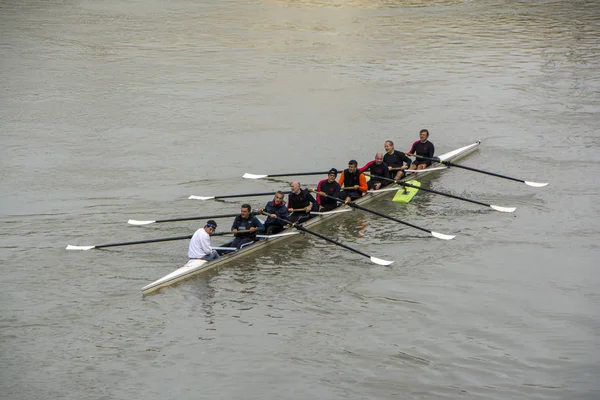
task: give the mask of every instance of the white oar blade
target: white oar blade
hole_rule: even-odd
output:
[[[157,221],[143,221],[129,219],[128,224],[137,225],[145,225],[154,223]]]
[[[455,235],[450,235],[439,233],[440,232],[431,231],[432,236],[433,236],[440,239],[446,240],[450,240],[456,237]]]
[[[204,200],[208,200],[216,198],[213,196],[198,196],[192,195],[187,199]]]
[[[237,248],[231,247],[212,247],[210,248],[214,250],[227,251],[233,251],[237,250]]]
[[[510,213],[514,212],[516,209],[515,207],[505,207],[494,205],[490,205],[491,208],[497,211],[503,212]]]
[[[268,177],[268,175],[259,175],[247,173],[246,172],[243,176],[243,178],[248,179],[260,179]]]
[[[84,246],[68,245],[66,248],[66,250],[89,250],[95,248],[95,246]]]
[[[548,183],[543,183],[528,181],[524,181],[525,184],[529,186],[536,187],[543,187],[548,185]]]
[[[395,261],[389,261],[381,259],[374,257],[370,257],[370,260],[374,263],[379,265],[383,265],[386,266],[391,264]]]

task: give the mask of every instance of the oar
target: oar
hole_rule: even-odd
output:
[[[256,174],[246,173],[241,177],[248,179],[260,179],[270,177],[280,177],[297,176],[320,175],[324,175],[328,174],[329,171],[320,171],[316,172],[297,172],[293,173],[271,174]]]
[[[370,261],[376,264],[381,265],[389,265],[393,263],[393,261],[389,261],[374,257],[348,246],[334,240],[318,233],[310,230],[306,228],[300,224],[293,223],[290,221],[283,219],[279,217],[275,217],[279,220],[303,232],[305,232],[318,237],[324,240],[342,247],[346,249],[361,255],[370,259]]]
[[[439,171],[444,169],[448,169],[448,167],[432,167],[434,168],[429,167],[431,168],[421,169],[405,169],[404,172],[412,172],[416,174],[423,172]],[[400,168],[393,168],[390,170],[395,171],[400,171]]]
[[[393,179],[378,177],[380,179],[390,181],[402,186],[410,187],[429,192],[453,198],[460,200],[465,201],[484,206],[489,207],[497,211],[509,213],[515,212],[516,208],[514,207],[507,207],[489,204],[475,200],[473,200],[459,196],[448,193],[437,191],[432,189],[428,189],[421,186],[416,186],[402,181],[398,181]]]
[[[124,242],[106,244],[96,245],[81,246],[73,245],[68,245],[65,250],[86,250],[103,248],[120,246],[124,246],[142,244],[161,242],[170,241],[180,240],[191,239],[193,235],[165,238],[154,239],[138,241]],[[221,233],[216,233],[211,236],[215,236],[226,235],[231,234],[231,232],[225,232]]]
[[[510,180],[520,182],[532,187],[543,187],[548,185],[548,183],[544,183],[529,181],[524,180],[503,175],[488,171],[453,163],[449,161],[445,161],[441,160],[437,157],[429,158],[430,157],[420,156],[416,155],[416,157],[441,163],[448,166],[461,168],[464,169],[489,175]]]
[[[273,191],[269,192],[256,193],[236,194],[232,195],[212,196],[199,196],[191,195],[188,199],[204,200],[217,199],[233,198],[246,197],[254,197],[261,196],[274,195],[276,191]],[[288,194],[292,192],[290,191],[283,191],[284,194]]]
[[[455,235],[450,235],[444,234],[429,230],[407,222],[395,218],[388,215],[384,214],[378,212],[359,205],[351,202],[346,203],[345,200],[335,197],[327,195],[324,196],[336,200],[341,203],[344,203],[349,206],[358,209],[371,213],[411,227],[429,233],[433,236],[440,239],[447,240],[455,239]]]
[[[154,223],[160,223],[173,222],[184,221],[210,219],[226,218],[231,217],[235,217],[239,215],[239,213],[232,214],[228,214],[214,215],[207,216],[187,217],[168,219],[148,221],[143,221],[130,219],[127,224],[138,225],[146,225]]]

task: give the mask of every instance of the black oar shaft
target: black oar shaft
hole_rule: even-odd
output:
[[[295,228],[302,231],[318,237],[324,240],[342,247],[346,249],[361,255],[368,258],[371,258],[371,256],[358,250],[343,244],[327,237],[316,232],[309,230],[306,228],[300,225],[294,225]]]
[[[391,220],[414,228],[431,234],[431,230],[426,229],[410,223],[387,215],[367,208],[351,202],[345,203],[345,200],[329,195],[324,196],[327,197],[354,208],[362,210]]]
[[[122,246],[142,244],[170,241],[189,239],[191,239],[193,235],[187,235],[185,236],[174,237],[168,238],[152,239],[148,240],[136,241],[116,243],[97,245],[93,246],[96,248],[105,248],[109,247]]]
[[[489,204],[478,201],[458,196],[448,193],[442,192],[420,186],[413,185],[406,182],[394,180],[389,178],[377,177],[383,180],[393,182],[401,186],[404,186],[414,188],[425,191],[461,200],[488,207],[491,205]]]
[[[443,161],[436,157],[431,158],[423,156],[416,155],[416,157],[423,159],[441,163],[447,166],[460,168],[472,171],[489,175],[518,182],[525,183],[525,180],[520,179],[507,176],[492,172],[479,169],[458,164],[448,161]]]
[[[511,177],[503,175],[488,171],[478,169],[462,165],[452,163],[447,161],[443,161],[442,163],[449,166],[461,168],[468,170],[485,174],[492,176],[498,177],[523,183],[525,183],[525,181],[524,180]]]
[[[197,220],[206,219],[215,219],[222,218],[235,217],[239,215],[239,213],[234,213],[232,214],[225,214],[217,215],[203,216],[191,217],[187,217],[168,219],[159,220],[153,221],[156,223],[174,222],[183,221]]]
[[[111,247],[132,245],[153,243],[180,240],[191,239],[193,235],[185,235],[187,236],[182,236],[166,238],[152,239],[138,241],[124,242],[107,244],[99,245],[95,245],[94,248],[104,248]],[[210,236],[219,236],[233,234],[230,232],[222,232],[218,233],[214,233]]]
[[[424,232],[431,233],[431,230],[426,229],[410,223],[402,220],[397,219],[393,217],[378,212],[374,210],[368,209],[362,206],[355,204],[351,203],[347,203],[349,206],[380,216],[391,220],[414,228],[420,230]]]
[[[299,230],[310,234],[318,237],[324,240],[342,247],[346,249],[361,255],[368,258],[371,258],[371,256],[367,254],[348,246],[338,242],[325,236],[318,233],[310,230],[299,224],[292,223],[292,222],[283,218],[277,217],[275,218],[279,220],[294,227]]]
[[[327,172],[329,171],[320,171],[316,172],[301,172],[291,173],[273,174],[269,174],[268,177],[278,177],[297,176],[320,175],[329,173]]]
[[[414,188],[428,192],[429,192],[461,200],[469,202],[476,204],[485,206],[489,207],[490,205],[491,204],[484,203],[479,201],[473,200],[459,196],[454,195],[449,193],[441,192],[432,189],[424,188],[420,186],[413,185],[405,182],[398,182],[399,185]]]
[[[246,197],[263,196],[270,195],[274,195],[276,191],[269,191],[271,192],[254,193],[238,194],[230,195],[214,196],[215,199],[233,198]],[[281,193],[287,194],[291,193],[291,191],[284,191]]]

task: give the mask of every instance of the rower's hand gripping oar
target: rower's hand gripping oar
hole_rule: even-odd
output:
[[[231,198],[248,197],[263,196],[274,195],[274,191],[269,192],[254,193],[238,194],[229,195],[215,196],[201,196],[191,195],[188,199],[202,200],[221,199]],[[284,191],[281,193],[287,194],[291,193],[291,191]]]
[[[519,182],[524,183],[529,186],[534,187],[543,187],[548,185],[548,183],[544,183],[529,181],[524,180],[503,175],[496,173],[462,165],[453,163],[449,161],[444,161],[437,157],[431,157],[433,158],[422,156],[414,155],[419,158],[436,162],[443,164],[450,167],[455,167],[465,169],[471,171],[485,174],[501,178]]]
[[[222,218],[235,217],[239,215],[239,213],[232,214],[228,214],[214,215],[205,216],[187,217],[168,219],[147,221],[143,221],[130,219],[127,224],[138,225],[146,225],[156,223],[176,222],[183,221],[199,220],[208,219],[215,219]]]
[[[274,177],[278,177],[299,176],[320,175],[324,175],[328,174],[328,171],[320,171],[316,172],[297,172],[293,173],[271,174],[255,174],[245,173],[242,177],[246,179],[260,179],[270,177],[268,178]]]
[[[381,177],[376,178],[392,182],[405,187],[410,187],[429,192],[441,195],[472,203],[484,206],[489,207],[497,211],[509,213],[515,212],[516,208],[514,207],[507,207],[489,204],[482,202],[455,195],[448,193],[438,191],[431,189],[425,188],[422,186],[416,186],[409,183],[397,180]],[[368,192],[373,192],[372,190]]]
[[[180,240],[191,239],[193,235],[188,235],[184,236],[165,238],[153,239],[138,241],[122,242],[97,245],[80,246],[74,245],[68,245],[65,250],[87,250],[103,248],[120,246],[124,246],[142,244],[155,243],[160,242]],[[221,233],[215,233],[210,236],[228,235],[232,232],[225,232]]]
[[[439,239],[448,240],[455,238],[455,235],[450,235],[444,234],[426,229],[410,223],[395,218],[378,212],[350,202],[346,202],[345,200],[335,197],[331,196],[325,194],[325,196],[351,207],[365,211],[391,220],[414,228],[431,234],[433,236]]]
[[[301,231],[318,237],[324,240],[339,246],[363,256],[369,258],[371,262],[375,263],[375,264],[387,266],[393,263],[393,261],[389,261],[374,257],[367,254],[351,247],[336,241],[318,233],[310,230],[306,228],[300,224],[292,223],[292,222],[279,217],[275,218]],[[267,215],[269,213],[264,213]]]

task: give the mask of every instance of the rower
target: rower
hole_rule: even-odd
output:
[[[338,205],[337,201],[325,196],[331,196],[337,198],[341,197],[341,188],[340,184],[336,180],[337,175],[338,171],[334,168],[331,168],[328,173],[327,179],[321,180],[318,184],[316,192],[317,196],[317,201],[319,208],[319,212],[327,212],[335,209]]]
[[[405,176],[404,170],[409,168],[411,164],[412,160],[403,153],[399,151],[395,150],[393,141],[389,140],[384,142],[384,146],[386,153],[383,158],[383,162],[387,164],[390,172],[390,176],[395,178],[392,179],[399,180]]]
[[[301,222],[305,221],[312,217],[310,211],[317,208],[317,203],[314,197],[309,193],[308,189],[302,189],[300,183],[297,181],[290,182],[291,192],[288,196],[288,202],[287,206],[290,213],[289,221],[294,223],[301,220]]]
[[[390,172],[387,164],[383,160],[383,153],[377,153],[374,160],[370,161],[358,170],[361,172],[369,171],[369,175],[371,178],[368,182],[368,188],[371,190],[375,190],[379,189],[384,186],[388,185],[391,182],[384,179],[390,179]]]
[[[205,226],[197,230],[193,235],[189,243],[188,254],[189,259],[201,259],[206,261],[210,261],[219,257],[217,251],[212,249],[210,237],[216,231],[217,225],[214,220],[208,220]]]
[[[289,212],[284,201],[284,193],[281,191],[277,191],[273,200],[268,202],[264,209],[259,209],[259,213],[263,214],[268,216],[264,224],[265,231],[267,235],[276,234],[289,227],[284,221],[289,221]]]
[[[429,159],[419,158],[419,156],[430,158],[434,158],[434,145],[428,139],[429,135],[429,131],[426,129],[421,129],[419,135],[420,139],[418,141],[414,142],[410,150],[407,154],[416,158],[412,163],[411,169],[416,170],[414,169],[420,170],[425,168],[431,165],[432,161]]]
[[[341,173],[338,183],[342,186],[342,191],[341,196],[346,198],[346,201],[353,201],[365,195],[369,189],[367,183],[365,175],[362,172],[358,171],[357,165],[358,165],[356,160],[350,160],[348,164],[348,168]]]
[[[257,232],[263,232],[264,227],[260,220],[255,216],[251,214],[251,206],[248,204],[242,204],[240,211],[240,215],[236,216],[232,225],[231,230],[235,237],[235,239],[231,242],[230,246],[239,249],[246,245],[253,243],[256,239]]]

